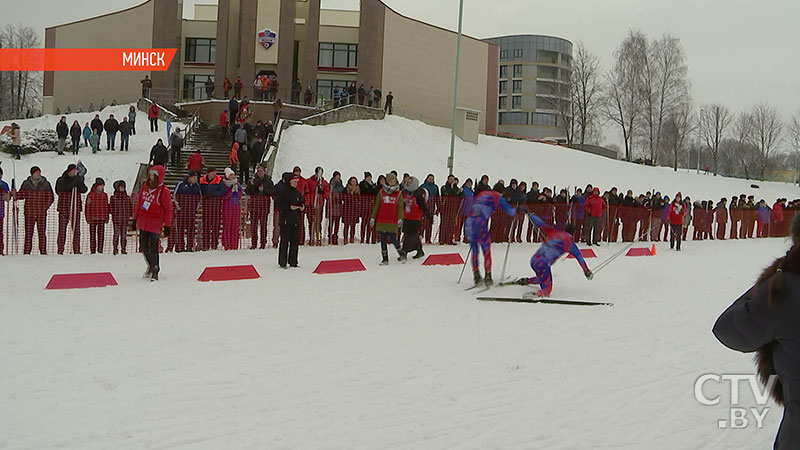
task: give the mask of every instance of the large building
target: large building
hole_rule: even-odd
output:
[[[219,0],[218,5],[195,5],[195,19],[188,20],[181,17],[182,2],[178,0],[149,0],[140,5],[118,12],[73,23],[47,28],[45,41],[48,48],[102,47],[107,48],[179,48],[175,59],[167,72],[46,72],[44,82],[44,113],[92,104],[133,102],[141,96],[140,79],[149,74],[153,82],[152,98],[164,102],[183,102],[208,98],[204,86],[208,79],[218,80],[213,97],[222,98],[221,81],[227,76],[232,82],[240,75],[244,84],[243,95],[253,96],[253,81],[260,72],[275,76],[279,81],[278,98],[290,102],[294,80],[313,89],[316,98],[331,99],[333,88],[355,83],[393,94],[395,114],[441,126],[449,126],[451,122],[456,33],[399,14],[378,0],[361,0],[358,11],[321,9],[319,0]],[[462,45],[458,106],[480,112],[480,130],[496,133],[500,49],[496,44],[465,36]]]
[[[549,36],[533,35],[513,35],[486,39],[500,46],[498,96],[496,101],[499,113],[498,132],[510,135],[537,139],[550,138],[563,138],[566,134],[564,128],[564,117],[569,115],[569,102],[568,89],[571,76],[572,43],[564,39]]]

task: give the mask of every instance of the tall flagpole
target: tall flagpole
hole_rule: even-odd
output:
[[[457,39],[456,59],[455,68],[454,94],[452,112],[451,134],[450,151],[450,155],[447,162],[448,170],[448,174],[453,174],[454,164],[455,131],[456,125],[457,100],[458,90],[459,67],[462,32],[463,12],[463,6],[464,0],[459,0],[459,13]]]

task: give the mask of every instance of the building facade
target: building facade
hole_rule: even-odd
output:
[[[181,0],[149,0],[139,6],[104,16],[46,29],[46,47],[152,47],[179,48],[168,72],[87,73],[83,72],[45,73],[45,113],[81,104],[84,110],[89,103],[132,102],[141,96],[141,80],[147,73],[153,81],[152,99],[162,102],[181,102],[207,99],[206,82],[210,79],[215,85],[210,97],[223,98],[222,81],[227,77],[232,83],[240,76],[243,83],[242,95],[254,99],[254,80],[258,74],[266,74],[279,81],[277,96],[285,103],[297,100],[297,84],[301,88],[300,101],[308,86],[314,92],[314,104],[332,99],[334,89],[351,86],[380,89],[384,97],[392,92],[394,114],[441,126],[449,126],[452,112],[456,33],[399,14],[378,0],[361,0],[358,11],[321,9],[319,0],[219,0],[218,5],[195,5],[195,19],[183,19],[179,13]],[[496,44],[465,36],[462,40],[458,106],[480,112],[480,129],[493,134],[497,129],[497,105],[500,48]],[[106,36],[120,36],[110,43]]]
[[[499,72],[497,106],[498,110],[498,132],[510,135],[538,139],[565,137],[565,117],[569,117],[569,92],[572,57],[572,43],[564,39],[549,36],[533,35],[514,35],[485,39],[499,46]]]

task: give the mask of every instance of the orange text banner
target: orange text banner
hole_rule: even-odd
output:
[[[36,48],[34,49],[0,49],[0,71],[163,71],[167,70],[178,49],[121,49],[117,48],[109,49],[46,49]]]

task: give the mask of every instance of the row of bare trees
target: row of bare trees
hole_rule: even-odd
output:
[[[0,119],[15,119],[27,117],[40,110],[41,104],[42,73],[26,71],[0,71]],[[38,33],[33,27],[20,24],[6,24],[0,31],[0,48],[37,48],[42,46],[41,39]]]
[[[772,169],[786,163],[787,155],[782,150],[786,143],[794,152],[795,163],[800,162],[800,110],[785,124],[775,108],[763,102],[735,115],[723,104],[707,104],[696,107],[692,99],[686,55],[679,39],[668,34],[651,40],[641,31],[631,30],[615,52],[612,68],[604,71],[599,57],[579,42],[573,54],[571,79],[568,87],[564,87],[559,96],[569,101],[553,101],[553,108],[558,114],[558,121],[570,145],[581,146],[588,143],[597,143],[603,138],[602,127],[611,124],[621,132],[625,160],[641,159],[653,165],[670,165],[676,171],[679,166],[690,167],[689,157],[693,156],[699,167],[701,155],[706,154],[715,175],[724,169],[724,174],[764,179]]]

